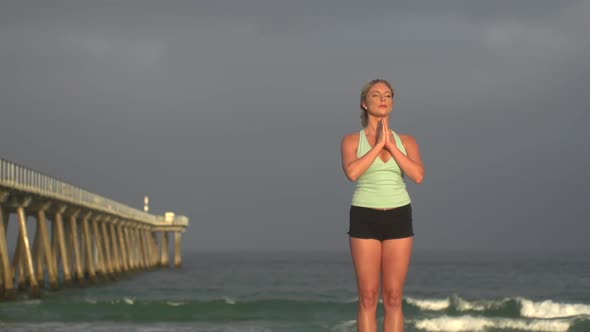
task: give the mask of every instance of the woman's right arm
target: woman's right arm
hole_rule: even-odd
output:
[[[354,182],[367,170],[379,155],[385,144],[380,139],[374,147],[361,157],[357,159],[356,152],[358,147],[359,137],[359,133],[353,133],[345,136],[342,140],[341,146],[342,164],[343,169],[348,179]]]

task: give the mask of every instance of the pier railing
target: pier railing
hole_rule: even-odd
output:
[[[166,222],[181,226],[188,226],[188,219],[184,216],[176,216],[170,221],[166,221],[164,215],[153,215],[90,192],[31,169],[19,165],[8,160],[0,159],[0,185],[9,188],[43,196],[95,210],[118,215],[127,219],[135,220],[154,225],[160,225]]]

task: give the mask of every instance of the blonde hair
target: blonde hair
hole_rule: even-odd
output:
[[[366,98],[369,91],[374,85],[378,83],[382,83],[386,85],[391,91],[393,95],[395,94],[391,84],[387,80],[383,79],[373,79],[365,84],[361,90],[360,101],[360,107],[362,111],[360,116],[362,127],[366,127],[368,123],[368,116],[367,109],[362,105],[366,102]]]

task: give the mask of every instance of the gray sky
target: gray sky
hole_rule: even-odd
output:
[[[144,195],[150,195],[152,213],[172,211],[189,216],[191,224],[184,238],[184,250],[347,250],[348,209],[354,185],[345,178],[340,165],[340,141],[343,135],[360,129],[358,96],[365,81],[383,77],[395,84],[397,101],[391,125],[396,131],[417,137],[426,167],[426,179],[422,185],[407,184],[413,200],[417,250],[590,250],[588,196],[590,159],[588,152],[590,114],[589,89],[590,85],[590,1],[459,1],[394,3],[390,1],[278,0],[158,1],[122,1],[3,1],[0,12],[0,153],[1,157],[46,173],[96,193],[142,209]]]

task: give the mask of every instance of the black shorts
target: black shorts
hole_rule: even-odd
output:
[[[414,235],[412,223],[412,208],[410,204],[396,208],[383,210],[354,206],[350,206],[350,219],[348,236],[356,238],[384,240],[395,239],[410,237]]]

